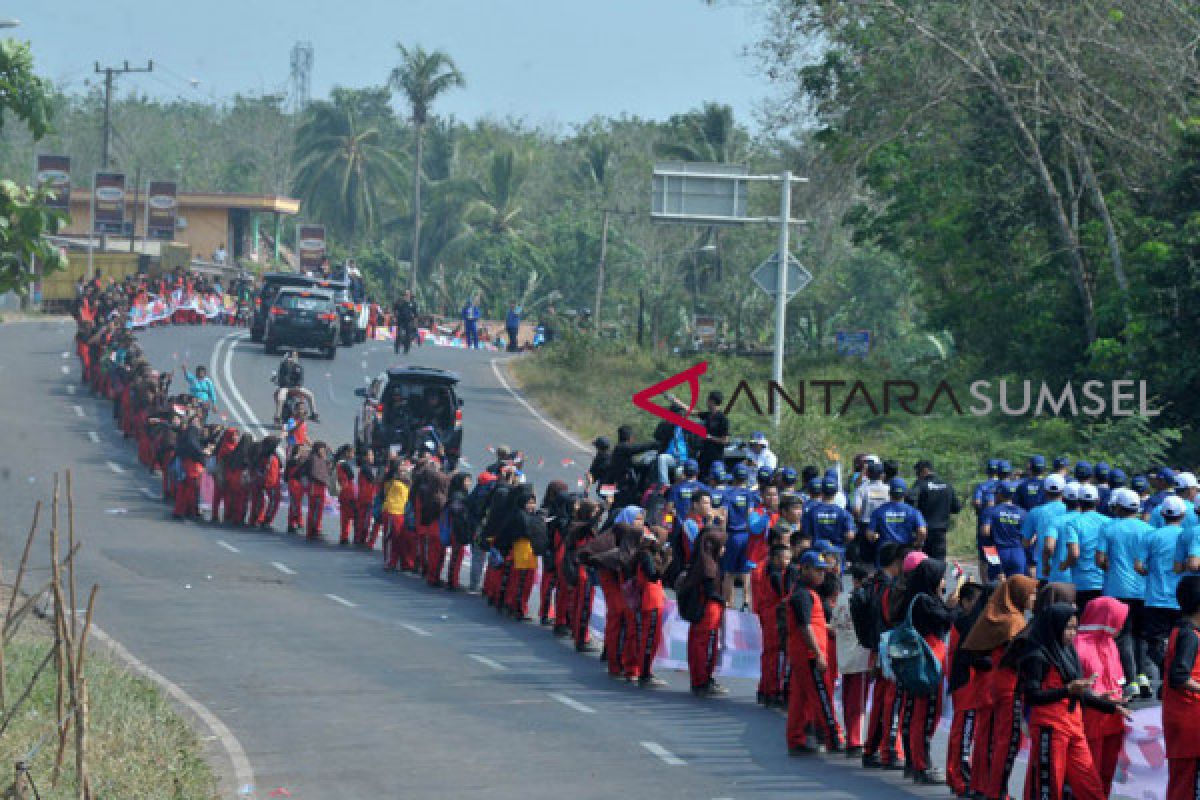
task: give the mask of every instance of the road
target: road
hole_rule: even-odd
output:
[[[893,773],[865,772],[843,757],[788,758],[783,742],[783,716],[756,707],[751,683],[733,680],[731,698],[701,701],[689,696],[685,674],[665,674],[671,687],[654,693],[609,680],[594,656],[581,656],[540,627],[502,620],[476,597],[431,590],[413,577],[383,573],[379,555],[337,548],[329,519],[324,542],[173,520],[155,496],[159,481],[137,465],[133,448],[114,431],[109,407],[78,387],[78,365],[70,352],[73,325],[55,320],[4,324],[0,368],[0,499],[5,509],[0,558],[11,575],[35,501],[48,497],[52,473],[72,468],[77,519],[84,544],[79,566],[80,584],[100,583],[97,623],[127,649],[220,719],[244,749],[259,799],[282,787],[297,799],[378,797],[609,798],[629,793],[664,798],[782,798],[815,791],[822,798],[948,796],[945,789],[916,789]],[[405,360],[380,343],[341,350],[334,361],[304,359],[308,384],[317,394],[322,420],[312,434],[334,445],[349,441],[356,402],[352,390],[389,365],[409,363],[450,368],[462,375],[467,459],[477,467],[488,461],[488,446],[511,444],[527,452],[530,476],[539,489],[556,476],[574,485],[590,456],[537,418],[504,386],[490,354],[424,347]],[[217,379],[220,409],[245,425],[272,418],[269,378],[277,363],[237,330],[219,327],[158,328],[139,337],[151,360],[161,367],[207,364]],[[227,768],[226,797],[235,795],[238,774]]]

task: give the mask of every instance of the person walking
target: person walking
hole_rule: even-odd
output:
[[[467,348],[474,349],[479,349],[480,345],[478,327],[482,314],[477,297],[471,296],[463,307],[461,314],[463,323],[465,343]]]
[[[417,338],[417,325],[418,309],[411,290],[405,289],[401,298],[396,301],[393,307],[395,329],[394,352],[399,353],[402,347],[405,355],[409,354],[413,340]]]
[[[931,462],[927,460],[920,460],[913,467],[918,479],[913,487],[914,507],[925,517],[927,530],[925,543],[922,549],[930,558],[945,559],[947,550],[947,532],[951,522],[951,517],[962,511],[959,499],[952,485],[938,477]]]
[[[507,348],[508,352],[519,352],[519,332],[521,317],[521,308],[515,303],[511,303],[505,319],[505,327],[508,340],[508,344]]]

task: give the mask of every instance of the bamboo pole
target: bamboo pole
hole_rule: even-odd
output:
[[[17,800],[30,800],[30,784],[28,778],[28,765],[23,761],[17,761],[15,767],[15,772],[13,796]]]
[[[77,794],[78,800],[90,800],[91,796],[86,757],[87,749],[87,720],[89,712],[89,702],[86,678],[80,678],[78,686],[78,694],[79,702],[76,708],[76,760]]]
[[[26,569],[32,545],[35,538],[41,507],[41,500],[35,504],[33,518],[16,575],[15,575],[7,611],[0,627],[0,641],[6,644],[10,637],[9,627],[13,620],[14,610]],[[6,706],[6,691],[7,677],[4,644],[0,644],[0,711]]]
[[[69,469],[65,471],[67,508],[68,534],[68,551],[73,554],[75,547],[74,514],[72,483],[72,474]],[[71,622],[70,628],[72,637],[76,635],[77,614],[75,573],[74,560],[72,557],[67,563],[69,595],[69,611]]]

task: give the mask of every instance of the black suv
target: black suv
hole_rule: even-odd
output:
[[[340,326],[340,320],[333,293],[323,289],[283,288],[276,293],[269,309],[263,335],[265,352],[270,355],[276,354],[280,347],[320,349],[329,360],[336,356]]]
[[[356,389],[355,394],[363,399],[362,411],[355,417],[354,440],[356,451],[360,456],[368,449],[375,450],[377,464],[384,464],[391,450],[407,457],[430,442],[443,448],[443,464],[447,470],[454,470],[462,452],[462,400],[454,390],[460,379],[453,373],[438,369],[414,366],[390,369],[374,378],[368,387]]]
[[[255,305],[250,328],[251,341],[262,342],[270,309],[277,293],[284,288],[315,288],[317,280],[299,273],[265,273],[262,278],[263,284],[254,301]]]

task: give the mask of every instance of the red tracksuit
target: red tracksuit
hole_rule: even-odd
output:
[[[824,608],[816,591],[806,586],[796,585],[787,598],[788,652],[792,668],[786,731],[788,748],[805,746],[808,724],[812,723],[827,747],[832,751],[844,748],[844,739],[833,705],[835,671],[830,654],[830,640]],[[817,669],[817,652],[812,650],[803,634],[806,627],[810,630],[820,655],[825,658],[827,667],[823,672]]]
[[[963,667],[969,672],[965,683],[951,692],[954,711],[947,746],[947,762],[946,769],[947,783],[955,794],[964,794],[971,784],[973,747],[975,740],[975,733],[981,708],[986,705],[986,683],[984,675],[972,667]],[[958,648],[960,635],[956,627],[951,633],[949,649],[952,654],[950,667],[947,671],[948,676],[954,674],[954,659],[967,657]]]
[[[622,646],[625,621],[627,611],[624,596],[621,589],[621,580],[619,575],[611,569],[600,567],[597,571],[600,587],[604,597],[606,611],[604,637],[604,649],[610,675],[624,675],[624,666]]]
[[[782,695],[782,688],[780,668],[781,662],[781,646],[778,621],[778,609],[784,597],[785,589],[783,572],[777,569],[769,569],[753,591],[756,610],[760,623],[762,646],[760,662],[760,678],[757,691],[761,699],[766,701],[778,700]]]
[[[691,685],[693,689],[703,688],[712,681],[719,660],[720,630],[724,609],[723,601],[716,599],[714,595],[719,595],[715,586],[708,586],[709,581],[705,579],[706,586],[702,590],[704,598],[704,606],[700,620],[690,625],[688,635],[688,661]]]
[[[378,489],[375,482],[376,473],[373,465],[368,464],[360,467],[357,478],[357,500],[354,539],[355,544],[374,544],[374,538],[371,534],[371,529],[374,523],[372,516],[374,500]]]
[[[225,474],[225,489],[227,498],[225,513],[225,523],[230,524],[243,525],[246,517],[248,494],[243,483],[245,469],[239,468],[227,468]]]
[[[560,582],[558,576],[556,555],[559,549],[560,541],[557,529],[550,529],[549,533],[551,540],[550,544],[542,559],[542,573],[539,602],[539,616],[542,624],[547,624],[555,616],[555,609],[561,602],[561,596]]]
[[[400,562],[402,549],[400,540],[401,532],[406,525],[405,514],[385,513],[384,517],[385,535],[385,567],[390,570],[395,570]]]
[[[1106,796],[1091,756],[1084,731],[1081,707],[1083,701],[1067,697],[1065,682],[1055,667],[1045,661],[1030,659],[1022,663],[1022,677],[1030,704],[1029,729],[1032,742],[1025,785],[1025,800],[1060,800],[1064,795],[1064,787],[1069,784],[1070,796],[1078,800],[1104,800]],[[1041,664],[1040,675],[1036,674],[1039,670],[1033,663]]]
[[[418,521],[417,539],[421,552],[421,562],[424,568],[426,581],[431,587],[440,585],[441,570],[444,558],[445,549],[441,539],[441,527],[445,512],[444,508],[431,523],[423,524],[419,523],[421,511],[418,502],[417,507]]]
[[[199,513],[199,488],[204,469],[200,462],[186,459],[182,459],[183,479],[176,488],[174,514],[180,517],[197,517]]]
[[[280,504],[281,494],[281,470],[279,458],[274,454],[270,454],[264,467],[258,490],[255,494],[252,510],[253,523],[268,528],[272,526]]]
[[[1000,798],[1007,795],[1009,779],[1017,756],[1022,747],[1023,735],[1021,730],[1023,701],[1017,689],[1018,677],[1013,669],[1000,665],[1007,646],[995,648],[991,655],[993,667],[986,675],[987,704],[977,722],[972,763],[971,788],[989,798]]]
[[[303,526],[303,500],[306,494],[303,478],[303,464],[289,463],[284,472],[289,498],[289,507],[287,517],[287,529],[289,533],[300,530]]]
[[[1110,794],[1117,768],[1122,758],[1126,730],[1124,718],[1118,714],[1109,714],[1090,708],[1084,707],[1083,712],[1084,728],[1090,750],[1106,795]]]
[[[319,480],[311,479],[309,484],[306,534],[308,538],[318,538],[320,535],[327,489],[326,484]]]
[[[658,570],[653,558],[649,553],[641,553],[636,568],[635,582],[640,590],[640,603],[637,616],[638,644],[637,652],[639,656],[638,675],[645,680],[653,675],[653,664],[662,640],[662,632],[665,613],[666,597]]]
[[[1162,707],[1162,719],[1168,764],[1167,800],[1194,800],[1200,796],[1200,737],[1196,736],[1197,722],[1200,718],[1200,694],[1188,690],[1180,685],[1187,677],[1200,682],[1200,659],[1197,655],[1200,644],[1200,635],[1190,619],[1182,618],[1170,634],[1164,660],[1165,672]]]
[[[878,754],[882,765],[895,764],[904,760],[904,746],[901,740],[899,724],[903,702],[902,695],[894,682],[879,675],[874,682],[867,737],[864,747],[864,755],[869,756]],[[881,606],[885,613],[884,626],[891,627],[891,621],[885,618],[890,603],[891,585],[882,589]],[[873,654],[873,659],[877,659],[877,654]]]
[[[942,688],[940,682],[934,695],[930,697],[907,696],[904,729],[908,734],[907,740],[908,752],[908,766],[915,771],[927,771],[931,765],[930,746],[942,711]],[[926,634],[923,638],[930,647],[939,663],[945,663],[946,647],[944,640],[935,634]]]
[[[339,461],[335,467],[336,477],[338,488],[340,545],[349,543],[351,527],[355,520],[358,512],[358,497],[353,466],[347,461]]]
[[[505,564],[505,572],[503,602],[503,607],[509,609],[520,619],[526,618],[528,610],[529,601],[532,595],[534,581],[536,577],[536,569],[524,568],[520,569],[516,568],[510,557]]]
[[[215,457],[217,462],[221,467],[222,479],[213,481],[213,495],[211,503],[211,521],[218,523],[221,519],[221,511],[224,506],[226,522],[228,522],[231,493],[227,488],[229,484],[228,473],[228,466],[230,458],[237,447],[237,441],[231,441],[231,437],[224,436],[218,446]]]
[[[863,747],[863,723],[870,686],[870,672],[863,671],[854,673],[842,674],[843,717],[848,747]]]

